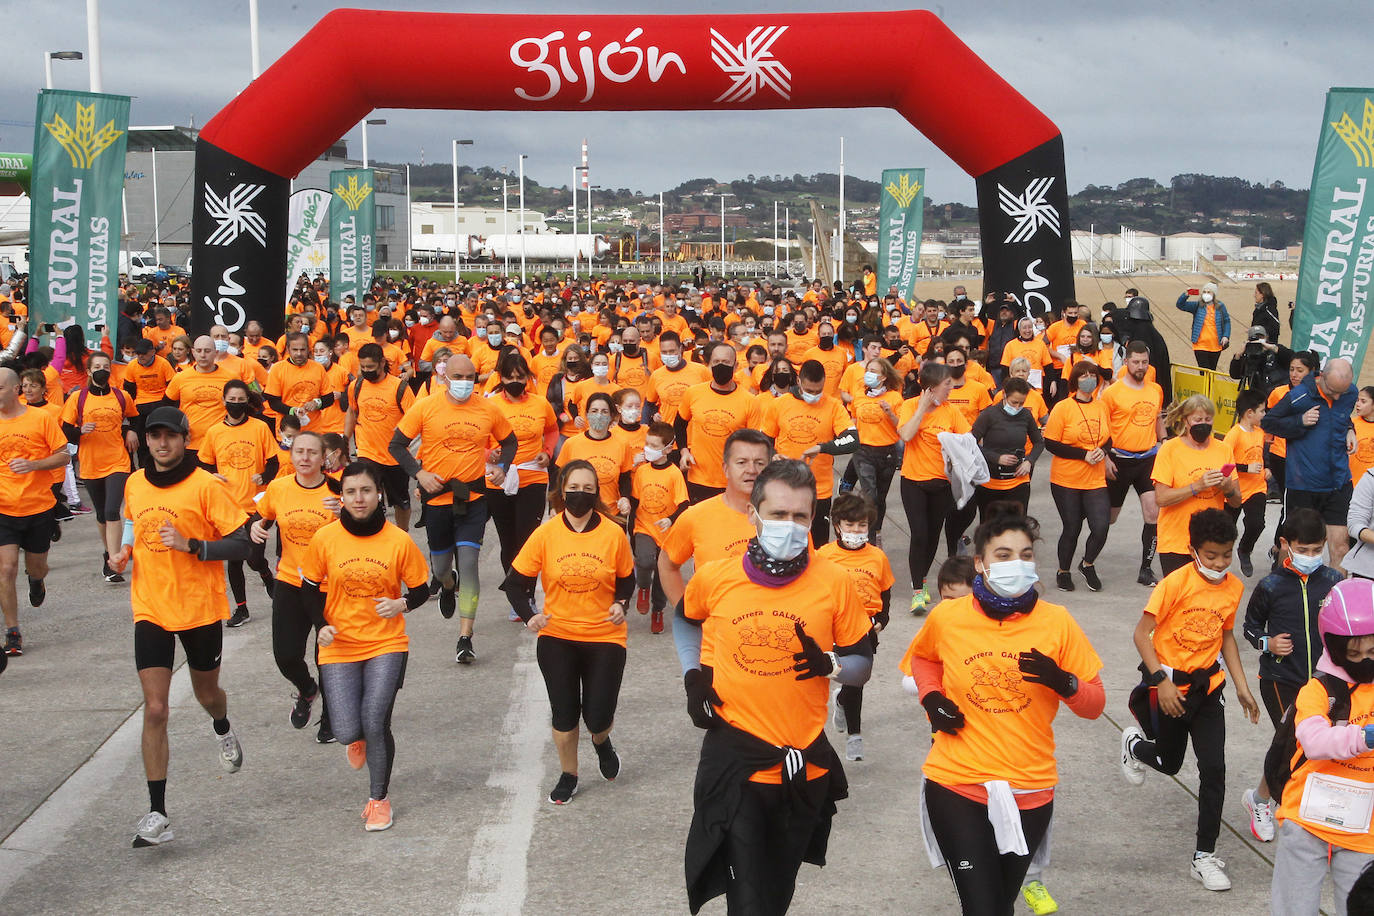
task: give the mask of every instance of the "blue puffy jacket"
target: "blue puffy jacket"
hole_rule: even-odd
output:
[[[1358,395],[1354,384],[1332,404],[1319,392],[1316,375],[1309,375],[1267,412],[1261,423],[1262,430],[1287,439],[1286,488],[1304,491],[1329,492],[1337,490],[1351,481],[1345,433],[1351,426],[1351,413]],[[1303,425],[1302,416],[1315,405],[1319,410],[1319,420],[1311,427]]]
[[[1205,302],[1188,300],[1188,294],[1185,290],[1180,296],[1176,303],[1176,308],[1193,314],[1193,319],[1191,331],[1191,343],[1196,346],[1205,323],[1206,311]],[[1231,333],[1231,324],[1228,311],[1219,299],[1214,301],[1217,335],[1219,340],[1229,340]]]
[[[1293,652],[1287,656],[1278,656],[1266,652],[1260,656],[1259,677],[1301,686],[1315,674],[1315,666],[1324,649],[1318,627],[1318,619],[1321,603],[1334,586],[1345,578],[1338,572],[1324,564],[1305,579],[1286,565],[1261,579],[1252,593],[1243,622],[1243,635],[1256,649],[1260,649],[1262,637],[1288,633],[1293,641]]]

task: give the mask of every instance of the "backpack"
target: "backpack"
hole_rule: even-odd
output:
[[[76,411],[75,426],[79,431],[84,424],[84,406],[90,391],[87,387],[82,387],[78,394]],[[119,405],[121,416],[126,412],[126,405],[125,394],[118,388],[111,386],[111,392],[116,398]]]
[[[403,401],[405,392],[407,386],[402,382],[398,382],[394,394],[396,406],[398,410],[404,413]],[[361,376],[355,380],[352,392],[352,404],[356,410],[358,399],[364,380]]]
[[[1298,754],[1295,732],[1296,701],[1284,714],[1277,726],[1275,734],[1264,761],[1263,772],[1272,799],[1281,801],[1284,789],[1293,772],[1309,759],[1303,754]],[[1328,695],[1328,717],[1332,723],[1348,719],[1350,712],[1350,685],[1340,678],[1320,671],[1314,677],[1322,683]]]

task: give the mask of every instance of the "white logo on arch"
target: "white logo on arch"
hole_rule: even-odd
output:
[[[784,99],[791,99],[790,70],[775,58],[771,50],[773,44],[787,30],[788,26],[760,26],[751,30],[743,42],[734,46],[714,28],[710,29],[713,61],[732,81],[731,87],[718,97],[715,102],[740,102],[750,100],[763,88],[771,89]]]

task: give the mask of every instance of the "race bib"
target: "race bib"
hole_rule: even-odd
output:
[[[1310,823],[1345,833],[1362,834],[1369,832],[1374,806],[1374,785],[1356,780],[1328,774],[1312,774],[1306,779],[1299,809],[1299,816]]]

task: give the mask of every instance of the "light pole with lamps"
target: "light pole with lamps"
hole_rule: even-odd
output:
[[[388,124],[386,119],[379,118],[375,119],[365,119],[362,123],[362,164],[365,169],[369,166],[368,125],[380,126]]]
[[[459,200],[458,195],[458,146],[463,145],[472,145],[474,141],[470,139],[453,139],[452,144],[452,177],[454,232],[453,238],[454,242],[454,280],[455,284],[459,282],[458,217]]]
[[[521,253],[520,266],[522,287],[526,281],[526,253],[525,230],[525,205],[523,165],[528,156],[524,154],[519,154],[519,232],[521,236]]]
[[[84,59],[81,51],[46,51],[44,55],[45,79],[45,88],[54,89],[54,82],[52,60],[77,61]]]
[[[726,275],[725,220],[725,198],[731,196],[737,196],[730,192],[707,192],[707,196],[719,196],[721,205],[720,216],[721,244],[721,277],[723,283]]]

